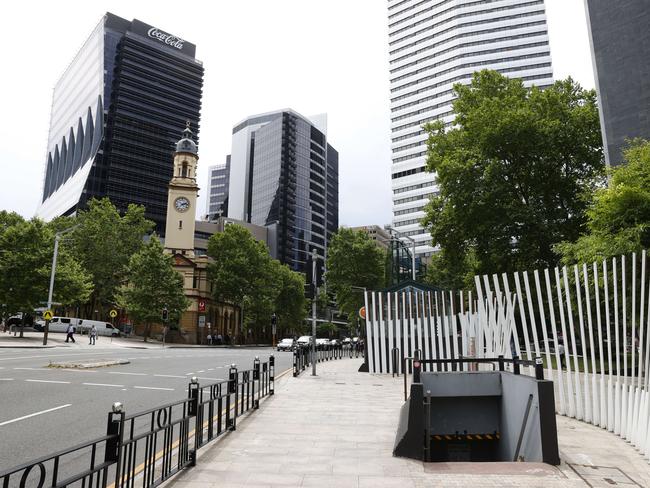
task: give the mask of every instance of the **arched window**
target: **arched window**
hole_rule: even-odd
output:
[[[181,176],[184,177],[188,177],[188,165],[187,161],[183,161],[182,166],[182,171]]]

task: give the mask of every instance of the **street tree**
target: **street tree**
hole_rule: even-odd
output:
[[[302,274],[294,272],[286,265],[281,265],[278,260],[273,260],[273,265],[276,269],[274,275],[276,276],[275,281],[276,293],[274,311],[277,315],[278,329],[286,333],[289,331],[301,331],[305,315],[305,281]]]
[[[610,178],[607,186],[595,191],[592,204],[587,211],[587,231],[574,242],[566,241],[556,246],[564,264],[587,263],[619,255],[639,252],[650,247],[650,141],[638,139],[631,142],[624,154],[625,163],[610,170]]]
[[[182,313],[189,307],[189,300],[185,297],[183,279],[173,266],[173,256],[164,253],[164,247],[154,234],[147,243],[130,258],[126,272],[127,283],[121,286],[117,295],[117,302],[128,311],[130,317],[144,325],[144,342],[150,336],[151,326],[162,321],[162,309],[167,309],[170,322],[178,322]]]
[[[602,145],[595,91],[583,89],[569,78],[544,89],[524,87],[522,80],[508,78],[495,71],[484,70],[475,74],[470,85],[454,85],[456,98],[453,104],[454,124],[447,128],[439,121],[424,126],[429,135],[427,170],[436,173],[439,192],[426,207],[423,225],[430,230],[434,246],[439,246],[440,254],[434,261],[431,272],[447,282],[434,284],[450,287],[464,286],[467,277],[477,273],[505,272],[553,265],[559,260],[553,245],[563,241],[575,241],[585,229],[588,201],[583,196],[601,184],[604,167]]]
[[[13,224],[5,226],[0,233],[0,300],[6,316],[20,312],[24,315],[33,313],[34,309],[44,304],[48,296],[54,243],[54,230],[51,226],[36,218],[28,221],[12,218]],[[76,259],[72,253],[61,248],[57,264],[53,300],[64,306],[79,305],[87,300],[93,289],[90,275]]]
[[[89,305],[88,316],[95,310],[102,310],[106,305],[114,303],[116,291],[125,282],[131,257],[143,248],[144,236],[152,231],[154,224],[145,218],[144,207],[131,204],[122,215],[107,197],[100,200],[90,200],[87,210],[80,211],[72,223],[79,225],[67,238],[73,251],[85,269],[91,274],[94,288]]]
[[[325,278],[328,290],[334,293],[339,309],[348,315],[350,321],[356,321],[357,312],[364,304],[363,293],[357,288],[378,289],[384,285],[385,252],[365,233],[347,228],[340,228],[332,237],[329,245]]]

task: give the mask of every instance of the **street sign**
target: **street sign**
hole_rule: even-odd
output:
[[[199,313],[200,312],[205,312],[206,307],[206,303],[204,299],[199,299],[198,306]]]
[[[199,318],[198,324],[199,328],[201,328],[205,327],[206,318],[204,315],[200,315]]]
[[[115,309],[113,309],[109,312],[109,316],[112,318],[113,318],[117,317],[118,313]]]
[[[50,310],[46,310],[43,314],[44,319],[47,320],[51,320],[53,317],[53,312]]]
[[[365,306],[359,309],[359,317],[365,320],[366,318],[366,310]]]

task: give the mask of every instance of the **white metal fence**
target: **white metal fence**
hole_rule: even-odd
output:
[[[650,269],[647,252],[592,263],[517,273],[475,277],[476,288],[470,292],[428,292],[410,290],[394,293],[366,292],[368,363],[371,372],[388,373],[401,370],[401,358],[419,354],[425,359],[456,358],[463,356],[492,357],[517,355],[523,359],[544,358],[546,378],[555,381],[557,412],[602,427],[623,437],[650,458],[650,375]],[[399,359],[394,360],[394,349]]]

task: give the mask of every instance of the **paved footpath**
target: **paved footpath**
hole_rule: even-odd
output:
[[[650,465],[635,449],[615,435],[575,420],[558,417],[561,456],[564,463],[559,467],[536,463],[426,463],[392,456],[396,424],[403,399],[402,379],[356,372],[362,360],[346,359],[318,364],[318,377],[312,377],[307,370],[298,379],[286,375],[276,383],[276,395],[263,402],[260,409],[238,423],[237,431],[199,451],[197,466],[180,474],[165,486],[174,488],[308,487],[367,488],[396,487],[400,488],[459,487],[573,487],[650,486]]]

